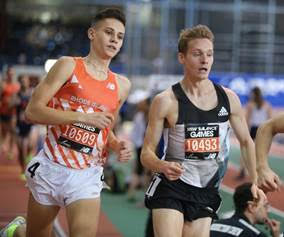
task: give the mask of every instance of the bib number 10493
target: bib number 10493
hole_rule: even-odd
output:
[[[185,127],[185,159],[215,159],[217,156],[220,150],[219,125],[197,124],[186,124]]]

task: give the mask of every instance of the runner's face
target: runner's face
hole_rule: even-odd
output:
[[[90,39],[92,40],[92,46],[95,51],[103,58],[112,58],[119,52],[123,42],[125,32],[125,28],[123,24],[119,21],[115,19],[111,18],[107,18],[98,23],[95,27],[89,28],[93,32]]]
[[[195,39],[188,42],[188,47],[187,51],[185,55],[181,53],[179,54],[180,60],[180,61],[184,66],[184,68],[186,72],[190,77],[202,79],[208,79],[208,76],[210,72],[213,62],[213,44],[209,39],[203,38],[199,38],[201,39]]]

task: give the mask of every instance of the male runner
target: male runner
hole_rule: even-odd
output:
[[[100,206],[100,194],[102,186],[103,165],[106,161],[107,150],[111,147],[118,155],[118,160],[122,162],[128,161],[132,155],[130,149],[129,143],[117,139],[113,134],[112,129],[120,108],[126,99],[130,88],[130,83],[128,79],[109,70],[110,61],[119,51],[123,43],[125,32],[125,16],[119,9],[109,8],[98,13],[94,18],[88,32],[88,36],[90,40],[90,53],[85,57],[61,57],[51,69],[44,80],[37,86],[28,105],[25,113],[28,120],[32,122],[47,125],[47,133],[43,149],[29,163],[26,170],[27,183],[31,193],[28,205],[26,237],[46,237],[50,235],[52,224],[61,207],[65,207],[68,221],[69,231],[71,237],[79,236],[92,237],[96,235]]]
[[[154,178],[147,191],[145,202],[147,207],[152,209],[155,237],[179,237],[183,236],[190,237],[208,237],[212,218],[216,218],[216,212],[221,202],[218,189],[227,167],[229,151],[229,132],[232,127],[240,143],[240,148],[253,183],[252,187],[253,197],[265,200],[265,194],[256,187],[257,177],[255,159],[254,144],[250,136],[238,96],[232,91],[214,83],[208,78],[213,62],[214,50],[213,46],[214,36],[210,29],[202,24],[186,29],[181,32],[178,44],[178,59],[184,69],[184,79],[156,96],[153,101],[150,109],[149,120],[141,156],[142,164],[147,168],[158,173]],[[155,150],[163,132],[165,147],[165,155],[161,161],[156,155]]]

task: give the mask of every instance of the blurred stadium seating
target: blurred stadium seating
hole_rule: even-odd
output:
[[[127,17],[127,33],[124,48],[112,65],[113,68],[130,76],[135,75],[149,75],[154,73],[173,74],[181,74],[181,68],[176,59],[176,46],[179,33],[181,29],[197,24],[207,24],[215,34],[215,58],[214,71],[221,72],[283,74],[284,70],[284,27],[282,23],[284,19],[284,2],[280,0],[149,0],[106,0],[102,1],[96,0],[71,0],[67,1],[59,0],[48,1],[44,0],[1,0],[0,15],[1,19],[0,28],[0,69],[5,64],[20,64],[43,65],[48,58],[57,58],[62,55],[85,55],[89,47],[86,32],[91,18],[97,10],[107,6],[115,6],[125,10]]]

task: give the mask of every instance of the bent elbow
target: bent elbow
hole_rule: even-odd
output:
[[[247,147],[254,146],[254,142],[252,138],[250,136],[244,139],[241,139],[239,142],[241,147]]]
[[[145,155],[145,151],[142,150],[144,149],[142,149],[140,157],[140,160],[143,167],[146,167],[146,160]]]
[[[273,123],[272,120],[268,120],[268,121],[259,126],[257,130],[257,136],[263,136],[264,133],[267,136],[272,136],[272,137],[277,134],[277,132]]]
[[[29,123],[34,123],[35,121],[33,113],[30,107],[28,106],[25,111],[24,114],[25,120]]]

